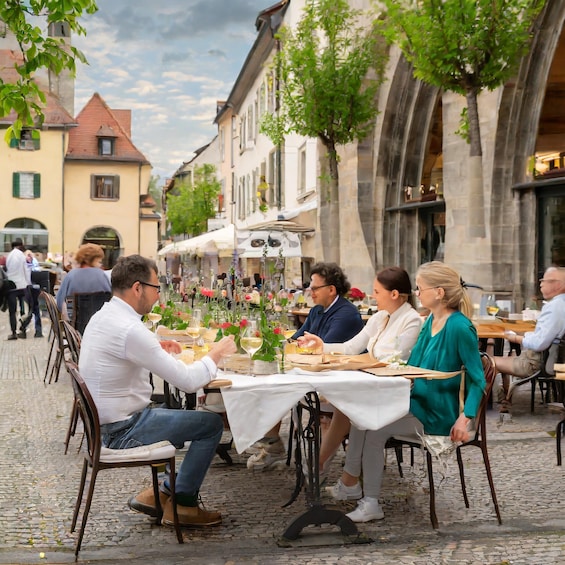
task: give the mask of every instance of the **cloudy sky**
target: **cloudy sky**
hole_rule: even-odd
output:
[[[132,109],[132,140],[153,165],[153,174],[160,176],[160,186],[184,162],[190,160],[195,150],[211,141],[217,130],[213,124],[217,100],[226,100],[256,37],[255,21],[259,12],[273,4],[273,0],[97,0],[99,12],[82,20],[88,35],[73,38],[73,45],[82,50],[89,63],[88,67],[79,63],[76,83],[75,114],[81,110],[94,92],[98,92],[112,109]]]

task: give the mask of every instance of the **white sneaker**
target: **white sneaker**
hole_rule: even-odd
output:
[[[363,495],[361,486],[359,482],[353,486],[345,486],[342,482],[339,478],[335,486],[326,487],[326,491],[336,500],[356,500],[362,498]]]
[[[286,465],[286,452],[281,441],[280,446],[281,449],[275,448],[275,443],[268,448],[261,448],[259,452],[250,456],[247,461],[247,468],[251,470],[263,470],[269,468],[274,468],[279,463]]]
[[[280,437],[268,437],[266,436],[256,442],[251,446],[245,450],[245,453],[251,454],[255,454],[259,453],[262,449],[266,449],[268,451],[272,451],[276,452],[279,451],[284,450],[284,446]]]
[[[384,518],[384,514],[378,502],[378,499],[369,497],[364,497],[359,500],[357,508],[353,511],[345,515],[356,523],[366,522],[374,520],[380,520]]]

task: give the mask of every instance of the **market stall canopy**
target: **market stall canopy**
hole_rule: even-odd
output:
[[[230,256],[234,251],[235,229],[233,224],[230,224],[223,228],[202,234],[198,236],[166,245],[158,252],[159,256],[164,256],[170,254],[195,254],[201,256],[208,254],[217,254],[220,256]]]
[[[247,237],[243,240],[238,238],[238,251],[242,259],[255,258],[260,258],[264,256],[266,247],[266,257],[271,258],[276,258],[280,256],[285,258],[294,257],[301,257],[302,253],[301,249],[300,236],[296,233],[286,231],[258,230],[247,231]]]

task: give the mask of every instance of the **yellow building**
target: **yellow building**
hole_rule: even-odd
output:
[[[54,257],[73,253],[82,243],[94,242],[103,246],[106,254],[105,267],[112,267],[118,256],[137,253],[150,257],[156,257],[159,215],[152,211],[155,205],[148,193],[152,165],[131,141],[131,110],[110,110],[99,94],[95,94],[74,120],[55,95],[48,93],[44,110],[45,120],[41,127],[24,129],[19,140],[15,139],[8,145],[0,140],[0,231],[0,253],[11,251],[11,241],[20,236],[27,247],[45,256],[48,252]],[[18,56],[12,50],[0,50],[0,74],[5,81],[11,80],[9,73]],[[14,113],[0,119],[0,136],[14,122]]]

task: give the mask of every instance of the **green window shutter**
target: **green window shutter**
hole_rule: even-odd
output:
[[[33,139],[34,148],[35,150],[39,150],[40,148],[40,140],[38,137],[37,139]]]
[[[39,198],[40,196],[40,181],[41,175],[37,173],[35,174],[34,175],[33,184],[34,198]]]
[[[15,138],[11,138],[10,141],[10,145],[9,143],[10,148],[18,148],[20,143],[19,139]]]
[[[13,175],[13,197],[15,198],[19,198],[20,192],[20,182],[19,173],[14,172]]]

